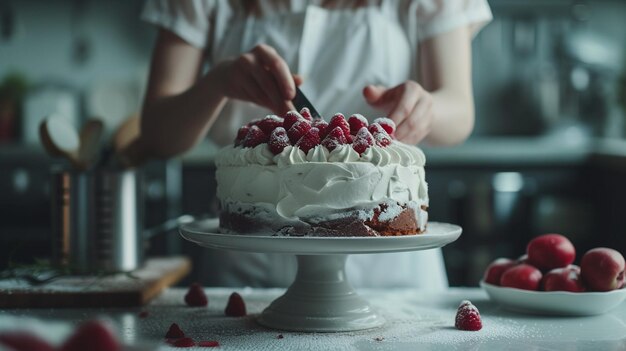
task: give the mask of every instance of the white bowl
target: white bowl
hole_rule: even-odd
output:
[[[613,309],[622,303],[626,298],[626,289],[622,289],[605,292],[587,292],[579,293],[560,291],[555,291],[549,292],[524,290],[520,289],[496,286],[481,281],[480,285],[487,293],[492,300],[507,309],[527,313],[551,315],[585,316],[603,314]]]

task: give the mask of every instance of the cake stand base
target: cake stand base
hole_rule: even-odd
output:
[[[345,266],[347,255],[297,255],[298,269],[295,280],[284,295],[273,301],[259,316],[258,321],[261,325],[272,328],[291,331],[324,332],[350,331],[368,329],[378,327],[384,324],[384,318],[372,308],[366,300],[358,296],[348,281],[345,272]]]
[[[300,237],[230,234],[220,232],[218,219],[205,219],[182,225],[180,229],[181,235],[186,239],[208,248],[252,252],[259,252],[293,254],[297,256],[298,268],[295,280],[283,295],[270,304],[257,319],[260,324],[272,328],[291,331],[314,332],[336,332],[360,330],[378,327],[384,324],[384,320],[379,313],[371,308],[367,301],[358,296],[348,281],[345,271],[346,255],[412,251],[438,248],[454,241],[461,235],[462,229],[458,226],[446,223],[430,222],[425,233],[418,235],[379,237]]]

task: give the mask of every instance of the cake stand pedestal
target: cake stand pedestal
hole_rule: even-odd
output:
[[[280,330],[315,332],[327,332],[350,331],[374,328],[384,324],[384,318],[369,305],[367,301],[358,295],[348,281],[345,271],[345,265],[348,254],[378,253],[424,250],[441,247],[457,239],[461,233],[461,228],[455,225],[433,222],[429,223],[427,232],[419,235],[390,237],[292,237],[226,234],[218,233],[219,220],[215,219],[206,219],[180,226],[181,235],[188,240],[208,248],[254,252],[281,253],[291,253],[297,256],[298,268],[295,280],[283,295],[272,302],[259,316],[258,321],[262,325]]]

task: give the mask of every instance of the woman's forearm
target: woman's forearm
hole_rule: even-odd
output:
[[[180,94],[158,98],[145,103],[142,115],[141,136],[143,147],[148,157],[165,158],[180,154],[190,149],[202,139],[221,111],[227,99],[220,90],[218,78],[211,71],[199,80],[192,87]]]
[[[467,139],[473,130],[474,122],[474,108],[473,99],[460,91],[442,89],[431,93],[433,102],[433,121],[430,133],[426,139],[427,144],[442,146],[459,144]]]

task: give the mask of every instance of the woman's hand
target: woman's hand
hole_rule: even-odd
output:
[[[262,44],[256,46],[250,51],[234,59],[222,62],[209,72],[207,76],[213,77],[216,85],[220,87],[221,91],[225,97],[247,101],[254,103],[267,108],[278,114],[282,114],[295,108],[290,100],[295,97],[295,86],[300,83],[299,77],[292,75],[288,66],[272,46]]]
[[[395,122],[397,126],[395,134],[397,139],[408,144],[416,144],[421,141],[430,133],[434,118],[432,108],[433,100],[431,94],[422,88],[417,82],[409,80],[395,87],[391,88],[371,85],[367,86],[363,89],[363,94],[366,100],[371,106],[384,112],[387,116]]]

